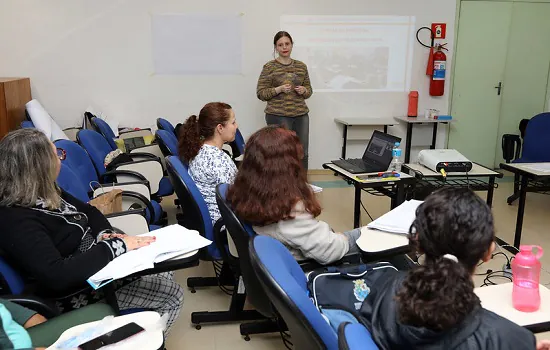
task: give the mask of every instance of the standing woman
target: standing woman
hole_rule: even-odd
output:
[[[308,169],[309,120],[308,114],[309,110],[305,102],[313,93],[306,64],[300,61],[290,58],[293,46],[293,39],[287,31],[279,31],[274,37],[274,52],[278,54],[277,58],[266,63],[263,67],[257,86],[257,98],[268,103],[265,109],[266,117],[266,124],[271,125],[283,125],[297,134],[303,147],[304,153],[303,164],[305,169]]]

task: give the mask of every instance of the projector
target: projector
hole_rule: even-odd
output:
[[[457,151],[453,149],[435,149],[431,150],[423,150],[419,152],[418,158],[418,162],[422,165],[433,171],[438,172],[442,169],[447,173],[454,172],[469,172],[472,168],[472,162]]]

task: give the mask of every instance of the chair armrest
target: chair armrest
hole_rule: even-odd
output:
[[[151,192],[153,194],[157,193],[159,189],[159,184],[164,175],[163,169],[161,164],[160,159],[156,160],[142,160],[117,164],[114,170],[121,170],[132,171],[140,174],[144,176],[147,181],[149,181]],[[123,176],[117,176],[117,182],[125,178],[124,174]]]
[[[359,323],[354,324],[347,322],[340,324],[338,331],[338,341],[339,349],[356,350],[354,349],[370,350],[378,349],[366,327]]]
[[[99,182],[103,184],[107,181],[106,178],[114,176],[116,179],[116,175],[124,175],[129,177],[133,177],[141,181],[147,182],[148,187],[149,185],[147,179],[141,174],[137,172],[128,170],[115,170],[111,171],[108,171],[103,174],[99,176]]]
[[[88,194],[92,196],[90,197],[95,197],[104,192],[109,191],[115,189],[119,189],[125,191],[136,192],[142,195],[149,201],[151,197],[149,185],[147,181],[137,181],[135,182],[128,182],[106,183],[100,184],[100,186],[96,186],[93,191]]]
[[[149,232],[149,227],[147,222],[144,216],[145,212],[144,208],[139,210],[133,210],[117,213],[106,215],[106,217],[109,221],[115,231],[124,233],[130,235],[136,235],[145,233]]]
[[[45,299],[32,295],[3,295],[2,298],[10,301],[35,311],[48,319],[60,315],[60,311],[59,310],[53,301]]]

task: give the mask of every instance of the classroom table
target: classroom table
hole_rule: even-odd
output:
[[[541,305],[539,310],[535,312],[522,312],[515,309],[512,303],[512,295],[513,283],[506,283],[476,288],[474,290],[481,302],[482,307],[499,315],[517,324],[526,328],[534,333],[550,331],[550,290],[542,285],[539,286],[541,299]]]
[[[388,126],[392,126],[395,124],[391,118],[379,118],[357,117],[338,117],[333,119],[335,122],[343,125],[343,142],[341,156],[342,160],[346,158],[346,153],[348,137],[348,128],[356,126],[373,126],[371,127],[379,126],[383,126],[384,133],[387,133],[388,129]]]
[[[432,141],[429,149],[435,149],[437,134],[438,124],[448,124],[454,121],[452,120],[448,120],[430,119],[418,117],[394,117],[394,119],[401,122],[405,122],[407,125],[407,129],[405,149],[405,157],[404,162],[409,164],[412,142],[412,131],[414,125],[427,124],[432,124]]]
[[[160,321],[160,316],[157,312],[149,311],[145,311],[122,316],[114,317],[105,329],[104,333],[123,326],[129,323],[134,322],[146,330],[120,342],[106,347],[101,348],[106,349],[128,350],[132,349],[155,350],[164,348],[164,339],[162,329],[155,327],[156,323]],[[51,346],[46,349],[51,350],[58,349],[57,345],[97,325],[103,321],[96,321],[79,325],[71,328],[62,333],[59,339]]]
[[[413,176],[403,173],[400,174],[400,178],[391,180],[380,178],[365,181],[361,181],[356,177],[375,173],[371,173],[353,174],[332,163],[326,163],[322,165],[324,169],[329,169],[350,184],[354,186],[355,193],[354,198],[354,210],[353,227],[356,228],[360,227],[361,203],[361,191],[367,189],[373,189],[391,198],[391,210],[405,201],[405,186],[413,186],[416,180]]]
[[[515,177],[519,176],[519,199],[515,231],[514,240],[514,247],[518,248],[521,243],[522,228],[526,201],[526,195],[528,191],[534,192],[537,186],[529,188],[529,183],[536,183],[542,184],[550,182],[550,163],[501,163],[499,168],[512,172]],[[544,171],[540,169],[535,169],[532,167],[547,167],[549,171]]]
[[[417,184],[417,190],[423,184],[427,186],[432,186],[434,189],[446,186],[461,187],[468,187],[475,191],[487,191],[487,205],[492,206],[496,178],[502,178],[503,174],[478,164],[474,162],[471,170],[467,173],[451,172],[447,173],[446,179],[439,173],[427,168],[421,164],[413,163],[409,163],[402,166],[402,171],[415,176],[419,181]],[[486,177],[486,181],[482,180]]]

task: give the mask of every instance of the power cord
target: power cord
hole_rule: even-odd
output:
[[[371,221],[375,221],[374,220],[363,204],[361,200],[360,203],[363,209],[369,217]]]

